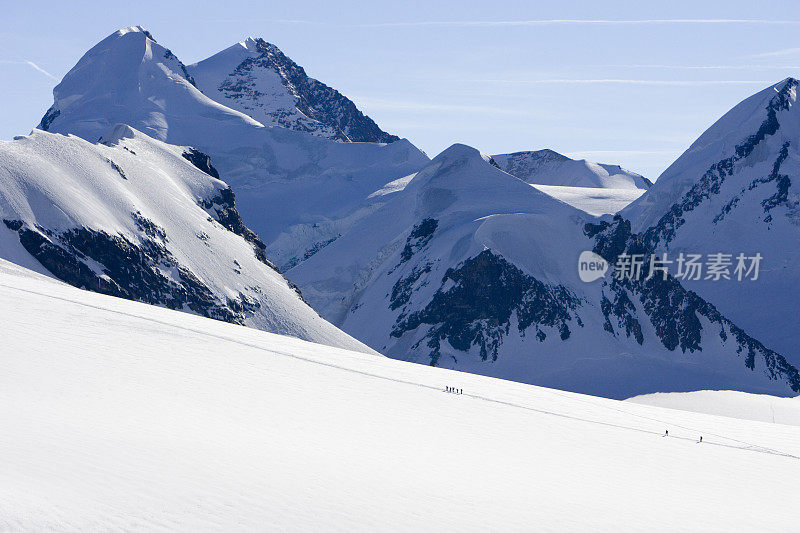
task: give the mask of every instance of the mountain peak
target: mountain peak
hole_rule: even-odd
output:
[[[39,129],[60,133],[71,133],[93,142],[117,123],[129,124],[148,135],[163,140],[173,137],[181,122],[186,123],[188,129],[195,129],[196,125],[188,126],[192,121],[190,117],[199,116],[209,119],[216,116],[214,123],[247,123],[257,127],[262,125],[246,115],[222,106],[201,94],[185,66],[173,52],[156,42],[148,31],[140,26],[130,26],[116,31],[88,50],[53,90],[54,102],[39,124]]]
[[[157,42],[149,31],[139,25],[131,26],[117,30],[117,31],[109,37],[114,36],[120,37],[132,33],[139,33],[154,42]]]
[[[492,157],[502,170],[530,184],[617,189],[647,189],[652,183],[641,175],[626,170],[615,164],[602,164],[584,160],[575,160],[550,149],[543,149],[534,151],[524,151],[506,154],[497,154]]]
[[[253,54],[262,54],[270,52],[275,53],[282,53],[277,46],[262,39],[264,38],[248,36],[247,38],[237,44]]]
[[[718,168],[732,166],[753,155],[752,164],[762,160],[768,152],[778,154],[784,142],[789,142],[791,146],[796,146],[800,128],[800,107],[796,106],[798,79],[788,77],[761,90],[740,102],[721,117],[696,139],[683,154],[661,174],[651,192],[629,205],[623,212],[623,216],[637,222],[636,231],[642,231],[656,224],[672,205],[685,200],[684,196],[697,187],[703,187],[699,182],[716,173]],[[731,181],[736,179],[723,172],[720,181]],[[739,187],[749,188],[751,183],[737,183]]]
[[[491,157],[468,145],[456,143],[446,149],[415,175],[406,188],[409,193],[417,195],[419,199],[415,201],[428,216],[436,216],[437,211],[443,212],[458,199],[459,210],[476,210],[484,216],[495,210],[499,212],[553,212],[568,216],[578,214],[578,210],[538,190],[521,180],[503,171]]]
[[[237,44],[250,51],[256,51],[257,47],[257,42],[256,38],[249,36]]]
[[[353,102],[334,89],[308,76],[303,68],[288,57],[275,45],[255,36],[248,38],[188,68],[204,94],[221,104],[246,114],[265,125],[275,125],[343,142],[374,142],[387,143],[395,141],[399,138],[382,131],[374,121],[360,111]]]
[[[435,157],[432,163],[465,159],[473,159],[480,158],[488,162],[488,157],[483,154],[477,149],[468,145],[460,143],[454,143]]]

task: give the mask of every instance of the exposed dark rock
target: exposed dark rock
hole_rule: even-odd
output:
[[[404,248],[401,253],[401,264],[409,260],[415,252],[425,247],[432,237],[438,226],[438,220],[430,218],[428,218],[415,225],[412,231],[408,237]]]
[[[307,303],[299,287],[285,276],[266,256],[266,246],[255,233],[245,225],[235,206],[235,196],[233,190],[229,187],[220,190],[217,196],[207,199],[198,201],[198,204],[210,214],[214,220],[230,231],[242,237],[252,245],[256,258],[264,264],[283,276],[285,281],[295,292],[302,301]]]
[[[151,238],[158,239],[164,243],[168,242],[165,230],[164,229],[145,217],[138,211],[131,214],[132,217],[138,229]]]
[[[395,310],[404,305],[409,301],[415,285],[420,278],[431,271],[432,263],[426,263],[423,267],[415,266],[409,276],[398,279],[393,287],[390,299],[390,309]]]
[[[139,31],[140,31],[149,39],[154,42],[157,42],[150,32],[144,28],[138,27]]]
[[[254,78],[251,73],[254,68],[262,68],[274,71],[280,76],[282,82],[292,94],[298,97],[297,108],[306,116],[335,130],[338,140],[349,140],[355,142],[377,142],[390,143],[400,139],[396,136],[391,135],[381,130],[373,120],[358,110],[354,103],[334,89],[312,78],[308,77],[303,68],[286,56],[275,46],[261,39],[255,39],[255,45],[259,55],[245,60],[235,69],[230,79],[223,83],[219,88],[226,96],[236,99],[246,97],[251,100],[256,100],[263,95],[255,88]],[[273,117],[277,123],[287,128],[309,131],[303,123],[289,121],[279,113],[274,113]]]
[[[196,87],[195,81],[188,71],[185,66],[174,54],[171,50],[167,49],[165,53],[165,59],[166,59],[178,62],[184,77],[191,85]],[[149,33],[145,32],[149,37],[153,40]]]
[[[489,157],[488,163],[496,168],[500,170],[502,170],[502,169],[496,161],[491,157]]]
[[[53,121],[60,116],[60,111],[55,106],[51,106],[47,111],[41,120],[37,128],[47,132],[49,128]]]
[[[753,180],[748,186],[744,188],[725,205],[714,219],[714,224],[723,219],[736,207],[743,196],[746,192],[751,191],[763,184],[775,182],[777,188],[777,192],[760,202],[767,216],[764,220],[768,223],[771,219],[770,210],[780,205],[789,205],[788,192],[792,182],[787,174],[780,174],[781,167],[788,157],[789,141],[784,143],[774,164],[771,173],[766,177]]]
[[[673,240],[677,229],[685,223],[684,214],[695,209],[712,196],[718,194],[722,185],[727,178],[733,174],[735,163],[749,156],[757,146],[769,136],[773,135],[781,128],[777,116],[777,111],[790,109],[791,103],[791,91],[799,85],[797,79],[789,79],[770,101],[767,106],[767,115],[757,131],[735,147],[733,155],[712,165],[678,203],[673,204],[668,212],[661,218],[657,224],[645,232],[644,239],[653,248],[659,243],[667,244]],[[777,180],[779,184],[779,192],[784,185],[788,190],[788,185],[785,180]],[[736,202],[732,205],[725,209],[730,210]],[[778,204],[783,200],[776,198]],[[723,209],[722,217],[727,212]]]
[[[217,179],[221,179],[218,172],[212,164],[209,156],[202,152],[193,148],[189,148],[188,150],[182,153],[182,156],[200,170]]]
[[[586,224],[584,231],[586,235],[595,239],[594,252],[601,256],[612,265],[617,264],[617,257],[622,253],[643,255],[643,266],[640,278],[613,279],[605,285],[613,296],[614,302],[604,293],[601,308],[606,318],[605,328],[610,334],[615,334],[611,320],[612,316],[629,337],[632,333],[640,343],[641,327],[636,318],[635,307],[631,298],[638,300],[663,345],[670,351],[680,349],[683,353],[701,351],[703,327],[700,317],[719,328],[719,336],[724,342],[731,334],[736,341],[736,355],[744,355],[744,363],[747,368],[754,369],[756,357],[764,362],[767,376],[773,380],[783,380],[796,392],[800,392],[800,372],[781,355],[767,348],[751,337],[725,317],[711,304],[701,298],[695,293],[686,289],[672,276],[653,275],[649,280],[649,257],[655,252],[645,242],[641,235],[632,233],[630,222],[615,214],[612,223]]]
[[[83,228],[77,228],[57,234],[39,227],[31,229],[19,221],[8,221],[5,226],[17,229],[21,245],[50,272],[61,280],[77,287],[124,298],[175,309],[188,309],[202,316],[241,324],[252,310],[253,302],[244,298],[238,302],[229,299],[224,303],[217,300],[210,288],[200,281],[190,270],[179,264],[163,244],[154,238],[143,236],[137,244],[122,236]]]
[[[127,178],[124,172],[121,167],[120,167],[113,161],[114,160],[108,159],[108,161],[112,168],[125,180],[127,180]]]
[[[773,169],[769,176],[764,180],[764,184],[772,181],[776,182],[777,192],[770,197],[762,201],[762,206],[766,214],[772,209],[780,205],[788,203],[788,191],[791,185],[791,181],[788,175],[784,174],[780,174],[781,165],[784,163],[788,156],[788,149],[791,143],[787,140],[782,147],[778,157],[774,164]]]
[[[198,200],[198,204],[210,214],[214,220],[230,231],[242,237],[253,246],[255,256],[263,263],[276,270],[278,269],[272,262],[267,259],[265,251],[266,246],[255,233],[246,226],[243,221],[235,206],[235,196],[231,188],[227,187],[219,190],[217,196],[207,199]]]
[[[341,234],[337,234],[337,235],[326,240],[315,243],[303,253],[302,259],[295,256],[284,263],[281,268],[284,270],[288,270],[311,257],[333,242],[341,236]]]
[[[13,220],[3,219],[3,223],[11,230],[13,231],[17,231],[25,224],[20,220]]]
[[[473,346],[479,346],[481,358],[496,360],[503,336],[508,335],[512,314],[517,316],[519,333],[524,333],[529,327],[535,327],[539,341],[547,337],[542,328],[551,327],[557,330],[563,340],[570,336],[569,322],[575,317],[573,311],[579,306],[579,299],[564,287],[547,285],[526,274],[500,256],[486,250],[456,267],[448,270],[442,280],[442,286],[425,308],[399,320],[390,335],[398,337],[425,324],[432,326],[425,337],[431,350],[429,363],[436,365],[441,354],[441,342],[446,339],[455,349],[466,352]],[[398,289],[398,296],[410,289],[405,286]]]
[[[616,333],[612,323],[612,316],[616,318],[617,326],[624,330],[625,334],[629,337],[633,336],[640,346],[643,344],[643,336],[641,326],[637,318],[637,314],[635,306],[630,299],[627,292],[623,290],[614,290],[613,293],[614,302],[613,303],[603,294],[601,302],[601,310],[605,318],[604,329],[612,335]]]

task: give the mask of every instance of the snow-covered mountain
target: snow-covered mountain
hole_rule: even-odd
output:
[[[495,167],[492,159],[467,146],[455,144],[437,157],[402,187],[385,187],[386,203],[343,236],[288,272],[315,308],[332,322],[379,351],[391,357],[558,388],[618,398],[649,392],[723,388],[788,395],[800,393],[800,373],[779,354],[766,348],[670,276],[646,278],[648,268],[638,280],[615,280],[610,270],[593,284],[580,281],[577,266],[582,253],[591,250],[613,266],[621,253],[653,253],[622,217],[602,222],[543,193]]]
[[[546,149],[535,151],[525,151],[491,156],[492,160],[504,171],[519,178],[545,193],[592,215],[615,214],[640,196],[652,183],[641,175],[623,169],[618,165],[603,164],[582,160],[574,160],[552,150]]]
[[[89,50],[54,89],[54,104],[49,108],[39,124],[39,129],[60,133],[71,133],[93,142],[115,124],[126,123],[156,139],[176,144],[186,145],[185,139],[198,130],[206,136],[221,140],[228,138],[244,126],[254,129],[263,129],[260,123],[246,115],[217,103],[201,93],[183,63],[168,49],[158,44],[147,30],[136,26],[116,31]]]
[[[202,94],[189,69],[138,26],[114,33],[87,53],[54,91],[55,100],[41,127],[95,141],[117,122],[127,123],[160,140],[206,153],[237,195],[237,208],[246,224],[265,242],[266,255],[285,268],[324,317],[374,348],[395,357],[562,388],[617,397],[657,391],[726,388],[788,395],[800,392],[796,359],[785,360],[796,303],[789,300],[792,275],[764,276],[776,281],[761,294],[762,302],[780,289],[778,310],[772,310],[773,337],[753,325],[753,313],[713,298],[715,288],[693,292],[673,277],[643,281],[614,280],[610,269],[601,280],[589,284],[579,281],[576,264],[582,252],[591,250],[613,265],[621,253],[641,253],[647,257],[664,248],[667,234],[649,226],[673,210],[668,193],[697,181],[691,174],[653,187],[622,216],[600,220],[591,215],[616,211],[588,209],[585,194],[570,202],[583,212],[533,188],[537,187],[639,191],[649,182],[618,167],[570,160],[552,152],[489,157],[458,144],[431,161],[405,139],[388,144],[341,142],[282,127],[267,126]],[[732,164],[774,177],[752,177],[721,205],[731,236],[741,227],[734,215],[752,191],[765,191],[773,181],[778,193],[756,199],[764,216],[758,238],[767,241],[773,255],[787,261],[795,251],[780,255],[781,242],[798,242],[791,224],[795,202],[784,170],[773,170],[773,163],[795,164],[796,108],[792,109],[796,83],[790,80],[758,105],[748,104],[751,114],[739,113],[693,151],[693,160],[734,149]],[[675,218],[674,228],[690,228],[704,246],[712,241],[709,220],[686,224]],[[717,193],[713,183],[696,197],[702,200]],[[744,135],[746,148],[733,147],[732,139]],[[748,292],[727,291],[728,302]],[[270,61],[277,61],[277,53],[269,47]],[[787,131],[784,144],[772,146]],[[743,290],[761,291],[754,283]],[[773,213],[786,212],[779,223]],[[747,244],[749,237],[732,243]]]
[[[771,348],[783,353],[796,365],[800,365],[800,346],[796,337],[800,328],[800,202],[800,108],[797,103],[798,80],[788,78],[751,96],[729,111],[705,132],[667,169],[644,195],[620,213],[632,221],[634,231],[642,233],[646,244],[674,261],[682,254],[730,254],[729,279],[707,280],[705,271],[699,280],[688,280],[683,284],[715,305],[720,311]],[[762,256],[757,280],[747,279],[740,282],[735,272],[738,254],[748,257]]]
[[[354,103],[334,89],[306,75],[305,70],[285,55],[276,46],[261,39],[248,38],[200,62],[187,67],[197,85],[207,96],[220,103],[249,115],[265,125],[275,125],[340,141],[390,143],[399,140],[398,136],[391,135],[381,130],[373,120],[358,110]]]
[[[300,531],[392,529],[410,531],[529,530],[532,526],[580,530],[658,529],[720,531],[747,530],[790,531],[797,525],[797,480],[800,474],[800,429],[583,396],[346,351],[76,289],[0,261],[0,428],[0,529],[16,532],[114,530],[181,531]],[[463,389],[461,396],[443,392],[447,386]]]
[[[147,31],[139,27],[131,27],[114,33],[87,52],[54,90],[54,103],[42,120],[41,128],[53,132],[77,135],[93,143],[116,123],[125,123],[156,139],[180,146],[191,146],[210,156],[221,177],[236,191],[238,209],[246,223],[268,246],[267,255],[280,266],[295,264],[335,239],[352,224],[374,208],[376,201],[366,197],[387,183],[415,172],[430,160],[406,139],[387,144],[371,143],[344,143],[277,126],[264,126],[252,118],[212,100],[196,88],[194,79],[174,54],[156,42]]]
[[[620,189],[646,189],[653,184],[648,179],[636,173],[625,170],[618,165],[602,164],[584,160],[575,160],[548,149],[534,151],[526,151],[493,155],[492,158],[502,170],[530,184],[581,187]]]
[[[368,348],[325,321],[303,301],[295,286],[281,275],[267,259],[260,239],[244,225],[235,205],[233,191],[219,179],[207,156],[192,148],[169,145],[152,139],[126,125],[117,125],[95,145],[74,136],[65,136],[35,130],[30,136],[0,142],[0,256],[82,288],[340,347],[371,352]]]

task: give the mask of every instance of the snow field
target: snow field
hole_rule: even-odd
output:
[[[109,529],[170,530],[480,530],[578,530],[593,529],[718,530],[790,530],[796,522],[796,478],[800,471],[800,430],[796,428],[617,402],[359,354],[74,289],[4,262],[0,268],[0,320],[4,325],[0,383],[0,469],[0,529],[17,531]],[[446,385],[463,387],[464,395],[442,393]],[[671,438],[660,436],[669,427]]]

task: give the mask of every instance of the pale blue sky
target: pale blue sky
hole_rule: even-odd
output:
[[[800,76],[800,7],[798,0],[629,2],[424,1],[420,2],[235,2],[67,2],[4,2],[0,32],[0,139],[28,133],[52,102],[51,89],[89,47],[121,26],[142,25],[187,64],[202,59],[248,36],[260,36],[277,45],[316,78],[342,91],[387,131],[406,137],[432,156],[456,141],[471,144],[487,154],[548,147],[569,155],[622,165],[653,179],[712,122],[744,97],[788,76]]]

